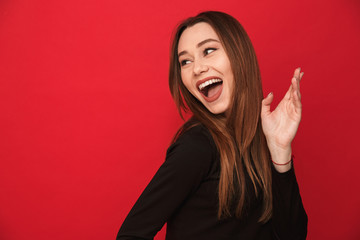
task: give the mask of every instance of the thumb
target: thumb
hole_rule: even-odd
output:
[[[267,97],[262,100],[262,104],[261,115],[266,115],[270,114],[270,106],[274,98],[273,94],[271,91],[267,96]]]

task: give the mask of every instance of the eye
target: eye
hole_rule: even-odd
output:
[[[182,60],[180,63],[181,66],[183,66],[190,63],[190,60]]]
[[[206,48],[204,51],[204,55],[207,55],[217,50],[216,48]]]

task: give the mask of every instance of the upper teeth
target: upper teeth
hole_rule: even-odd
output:
[[[208,80],[205,82],[199,85],[199,90],[201,90],[207,86],[217,82],[221,82],[223,80],[219,79],[211,79],[209,80]]]

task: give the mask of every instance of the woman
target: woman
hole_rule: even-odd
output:
[[[165,223],[167,223],[166,239],[202,240],[221,239],[305,239],[307,232],[307,216],[303,207],[292,164],[291,142],[295,136],[301,117],[301,108],[299,82],[303,74],[296,68],[290,87],[285,96],[274,111],[270,112],[270,105],[273,99],[272,93],[263,99],[259,68],[253,47],[246,33],[237,20],[227,14],[219,12],[203,12],[182,22],[178,27],[173,40],[171,52],[169,82],[171,92],[179,111],[190,110],[194,115],[179,130],[167,152],[166,160],[155,175],[130,212],[119,231],[117,239],[152,239]]]

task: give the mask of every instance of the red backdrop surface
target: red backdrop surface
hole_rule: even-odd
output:
[[[309,239],[360,239],[359,146],[359,114],[360,4],[357,0],[329,1],[212,1],[124,1],[106,0],[102,1],[86,0],[40,1],[2,0],[0,7],[0,240],[114,239],[122,222],[140,194],[164,160],[165,152],[174,133],[182,123],[173,104],[167,85],[169,41],[175,25],[181,20],[204,10],[220,10],[235,16],[243,25],[253,41],[261,67],[265,94],[273,90],[276,104],[288,88],[294,68],[301,66],[305,74],[302,81],[303,118],[293,147],[296,158],[296,170],[304,204],[309,217]],[[155,239],[164,239],[164,228]]]

